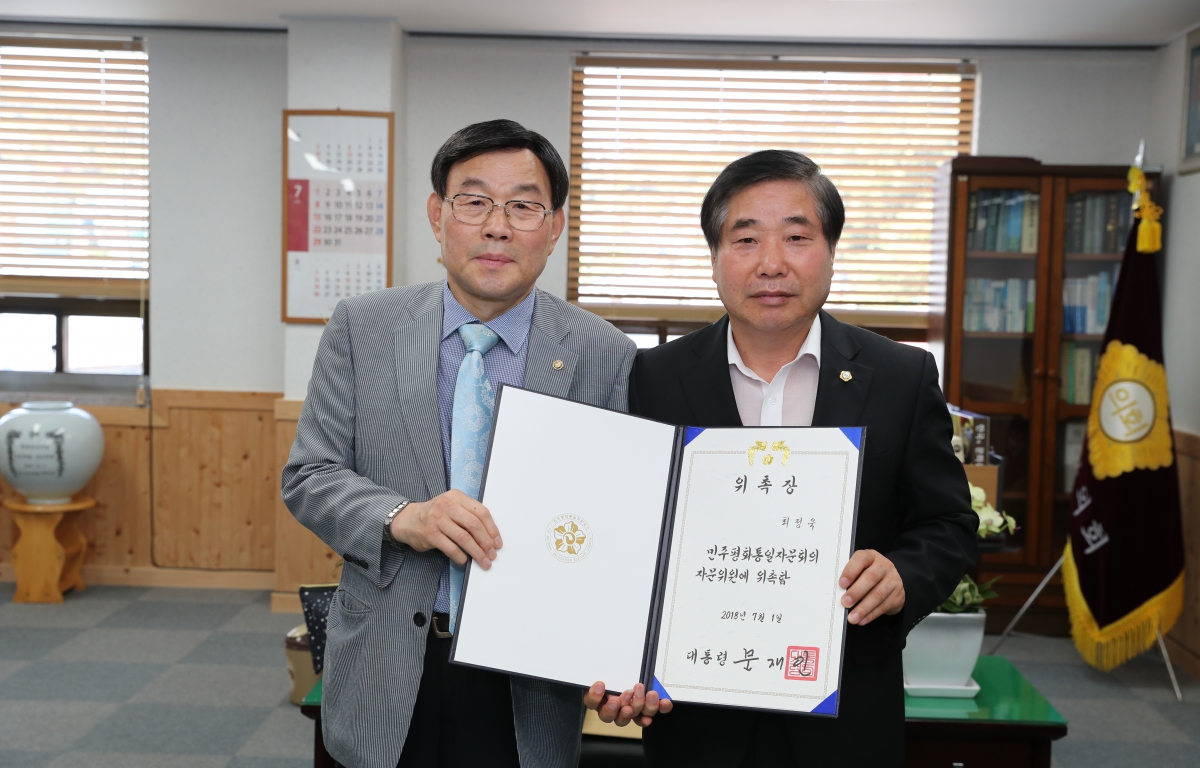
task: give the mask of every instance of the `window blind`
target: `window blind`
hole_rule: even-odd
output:
[[[136,294],[138,282],[148,277],[149,212],[148,61],[139,41],[121,41],[12,39],[0,38],[0,285],[87,284],[97,278],[123,280]]]
[[[838,248],[828,309],[925,317],[932,293],[944,289],[930,269],[934,170],[945,160],[970,151],[974,105],[974,70],[966,64],[840,65],[816,62],[643,62],[580,57],[574,73],[572,128],[572,187],[568,285],[569,298],[609,317],[684,316],[679,310],[719,308],[708,249],[699,226],[700,202],[711,183],[726,164],[751,152],[769,148],[793,149],[814,159],[837,186],[846,205],[846,223]]]

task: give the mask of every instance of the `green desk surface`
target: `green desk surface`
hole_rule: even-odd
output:
[[[305,697],[301,705],[303,707],[315,707],[320,708],[322,702],[323,684],[323,679],[318,679],[315,685]]]
[[[1018,723],[1038,725],[1065,725],[1066,721],[1042,695],[1033,687],[1006,658],[993,656],[980,656],[972,676],[980,686],[980,692],[972,699],[913,697],[905,695],[906,720],[969,720],[996,723]]]
[[[975,699],[926,698],[906,696],[905,703],[906,720],[966,720],[1054,725],[1065,725],[1066,721],[1034,687],[1004,657],[980,656],[972,675],[981,688]],[[302,707],[319,709],[321,705],[323,680],[319,680],[303,700]]]

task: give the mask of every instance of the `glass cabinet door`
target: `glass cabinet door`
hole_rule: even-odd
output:
[[[1053,489],[1048,493],[1053,503],[1053,525],[1048,547],[1050,553],[1059,553],[1066,542],[1068,516],[1074,508],[1072,490],[1081,457],[1094,380],[1125,245],[1132,222],[1132,195],[1126,191],[1124,181],[1119,179],[1060,180],[1059,199],[1063,209],[1062,235],[1057,235],[1053,250],[1062,257],[1055,260],[1056,306],[1052,316],[1052,347],[1056,352],[1057,392],[1047,392],[1055,417],[1053,457]]]
[[[1020,528],[1009,540],[1013,551],[1008,554],[1023,559],[1020,553],[1029,530],[1029,502],[1035,478],[1031,438],[1036,399],[1041,397],[1039,383],[1041,346],[1036,337],[1043,204],[1040,179],[1010,179],[990,187],[988,179],[973,179],[966,203],[965,247],[962,267],[961,315],[957,318],[959,346],[956,395],[962,407],[991,417],[993,450],[1005,458],[1005,476],[1002,502],[1004,510],[1015,517]]]

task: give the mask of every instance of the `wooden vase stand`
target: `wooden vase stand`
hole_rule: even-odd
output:
[[[82,497],[65,504],[51,505],[31,504],[22,499],[6,498],[0,503],[11,512],[21,536],[12,547],[12,559],[16,585],[13,603],[63,603],[63,593],[73,588],[82,591],[86,588],[80,572],[87,547],[87,540],[77,527],[77,517],[80,512],[97,506],[94,498]]]

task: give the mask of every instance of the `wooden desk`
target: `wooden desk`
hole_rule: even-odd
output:
[[[22,500],[7,497],[1,504],[10,511],[21,536],[12,548],[12,560],[16,584],[12,602],[25,603],[63,603],[63,592],[73,589],[84,590],[85,586],[81,574],[82,563],[87,547],[87,541],[76,525],[75,517],[82,511],[97,506],[94,498],[81,498],[66,504],[54,505],[30,504]]]
[[[1067,722],[1033,686],[1004,657],[980,656],[972,676],[982,689],[974,699],[949,699],[906,696],[906,768],[1048,768],[1051,764],[1051,742],[1067,735]]]
[[[980,768],[1050,768],[1051,742],[1066,735],[1068,724],[1040,693],[1003,657],[981,656],[972,675],[982,688],[974,699],[945,699],[906,697],[906,768]],[[322,682],[318,681],[301,706],[301,713],[315,721],[314,748],[314,768],[336,768],[336,764],[325,750],[321,732],[321,708]],[[630,765],[636,760],[637,742],[608,737],[603,739],[612,753],[604,763]],[[599,764],[601,760],[595,759],[589,764]]]

